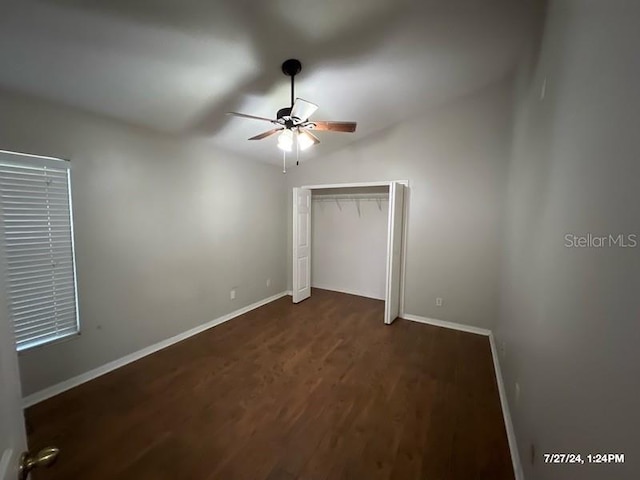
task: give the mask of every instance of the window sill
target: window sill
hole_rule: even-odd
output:
[[[35,351],[39,350],[44,347],[47,347],[74,340],[81,336],[81,332],[79,331],[77,332],[73,332],[61,337],[56,338],[45,342],[36,344],[31,346],[24,347],[23,349],[17,351],[18,356],[23,356]]]

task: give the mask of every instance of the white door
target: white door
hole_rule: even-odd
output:
[[[18,368],[18,363],[13,330],[7,315],[7,307],[4,296],[4,285],[0,277],[0,411],[0,480],[16,480],[18,476],[18,465],[20,456],[27,448],[21,397],[21,391]]]
[[[311,296],[310,278],[311,260],[311,189],[293,188],[293,265],[292,290],[293,302],[297,303]]]
[[[388,234],[387,251],[386,289],[385,300],[385,311],[384,322],[389,325],[398,317],[400,312],[401,270],[402,239],[403,223],[404,199],[404,185],[393,181],[390,185],[389,198]]]

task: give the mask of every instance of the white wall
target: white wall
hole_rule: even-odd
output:
[[[311,282],[313,287],[346,292],[371,298],[384,299],[385,292],[389,197],[380,201],[380,206],[376,201],[360,200],[360,215],[355,200],[340,200],[340,206],[334,201],[317,201],[322,198],[330,198],[330,195],[317,194],[314,190],[312,206],[312,259]],[[358,189],[346,189],[335,194],[356,193]]]
[[[286,192],[279,168],[241,159],[201,144],[192,144],[23,97],[0,94],[0,149],[62,157],[71,160],[76,244],[79,305],[82,334],[67,341],[34,349],[19,355],[24,395],[29,394],[99,366],[286,289]],[[237,287],[237,299],[229,300],[229,289]],[[267,277],[272,279],[271,287],[266,286]]]
[[[476,93],[427,111],[420,117],[408,120],[373,136],[360,139],[350,147],[325,157],[308,161],[287,171],[288,187],[319,184],[408,179],[410,183],[407,195],[408,226],[405,312],[413,314],[492,329],[498,315],[499,295],[499,267],[502,244],[502,218],[509,144],[512,94],[511,81],[508,79]],[[436,296],[445,299],[442,307],[436,307]],[[331,134],[324,134],[322,141],[330,142]],[[289,219],[292,203],[289,198]]]
[[[640,122],[640,56],[640,3],[614,0],[604,1],[564,0],[551,2],[539,60],[533,66],[532,75],[522,78],[514,130],[513,156],[510,168],[502,310],[497,332],[498,346],[504,341],[507,351],[501,360],[526,478],[539,480],[568,479],[640,479],[640,247],[568,248],[564,235],[638,235],[640,241],[640,143],[638,133]],[[606,453],[624,453],[627,459],[625,465],[544,465],[542,454],[547,452]],[[532,466],[530,451],[533,444],[538,454]],[[514,383],[520,384],[520,400],[515,399]],[[540,98],[545,83],[545,97]]]

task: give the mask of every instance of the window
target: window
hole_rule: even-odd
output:
[[[70,182],[70,164],[66,161],[50,158],[18,154],[0,151],[0,204],[2,219],[1,237],[4,287],[9,311],[9,317],[13,323],[18,351],[24,350],[79,333]]]

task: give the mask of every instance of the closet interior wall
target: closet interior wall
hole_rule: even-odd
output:
[[[384,300],[385,293],[389,200],[389,188],[385,187],[357,187],[313,190],[312,196],[311,287],[343,292]]]

